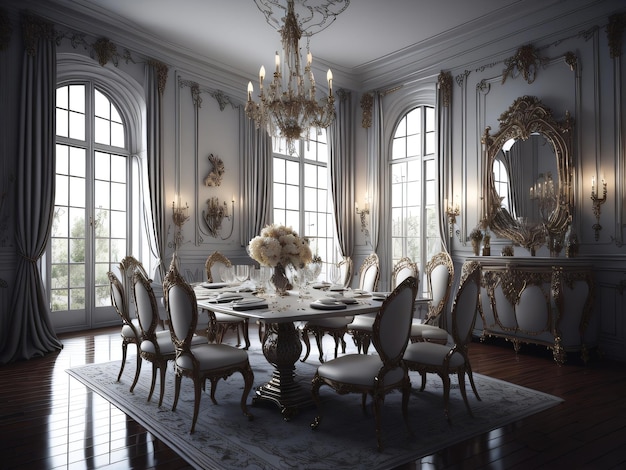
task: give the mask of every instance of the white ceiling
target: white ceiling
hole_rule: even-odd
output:
[[[93,16],[128,33],[134,33],[174,49],[185,50],[191,55],[203,61],[219,63],[251,77],[256,75],[260,65],[273,66],[274,53],[280,46],[280,34],[268,24],[253,0],[46,0],[85,15]],[[351,0],[349,6],[329,27],[311,37],[310,47],[315,61],[349,73],[399,52],[437,39],[448,40],[474,30],[484,29],[494,18],[510,17],[562,0]]]

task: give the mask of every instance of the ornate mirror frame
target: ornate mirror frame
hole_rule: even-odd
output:
[[[485,154],[485,167],[483,195],[485,224],[499,237],[509,239],[514,243],[527,249],[534,255],[536,249],[546,242],[552,254],[559,253],[563,245],[564,236],[571,221],[573,206],[571,139],[572,121],[568,111],[563,122],[557,122],[553,117],[550,109],[543,105],[537,97],[524,96],[515,100],[508,110],[499,117],[500,126],[497,133],[490,135],[491,127],[487,126],[481,139]],[[496,189],[493,170],[495,160],[505,143],[511,139],[527,140],[533,132],[543,135],[547,141],[553,145],[557,163],[558,183],[555,208],[545,221],[534,223],[514,219],[508,210],[501,205],[502,199]]]

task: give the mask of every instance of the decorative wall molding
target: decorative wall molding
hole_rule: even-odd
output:
[[[362,113],[362,127],[366,129],[370,128],[372,124],[372,117],[373,97],[373,93],[369,92],[362,95],[360,102]]]
[[[442,71],[438,77],[438,87],[441,92],[442,102],[442,106],[449,107],[451,102],[452,94],[452,76],[450,72],[446,72]]]

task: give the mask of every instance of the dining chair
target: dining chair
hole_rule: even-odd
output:
[[[161,406],[163,399],[167,362],[174,359],[175,353],[170,333],[166,330],[157,331],[160,319],[156,299],[151,284],[151,280],[146,277],[143,272],[137,270],[133,276],[133,295],[142,338],[140,342],[139,353],[140,357],[152,363],[152,380],[147,400],[150,401],[155,387],[157,370],[160,370],[160,394],[158,406]],[[137,375],[130,390],[132,390],[136,384],[138,377]]]
[[[121,336],[122,340],[122,358],[120,370],[116,381],[119,382],[125,367],[127,355],[127,349],[129,344],[135,344],[137,349],[136,366],[135,377],[132,383],[130,390],[132,392],[139,376],[141,368],[141,362],[140,347],[141,335],[139,322],[136,318],[132,319],[129,313],[128,305],[123,285],[119,279],[113,272],[109,271],[107,275],[109,279],[111,303],[122,320]]]
[[[301,331],[302,338],[306,348],[305,354],[301,361],[305,362],[309,355],[311,348],[309,338],[309,334],[313,334],[318,348],[320,362],[324,362],[323,345],[322,347],[324,334],[328,334],[333,337],[335,344],[334,357],[336,358],[338,353],[339,343],[342,347],[342,353],[345,354],[346,348],[346,344],[344,336],[347,331],[347,325],[353,321],[353,316],[339,317],[319,319],[306,322]],[[350,286],[352,278],[353,266],[352,257],[344,256],[342,260],[336,264],[341,274],[341,284],[346,288]]]
[[[344,256],[337,264],[341,275],[341,279],[340,283],[345,287],[343,288],[348,288],[351,286],[353,271],[353,262],[352,258],[348,256]]]
[[[218,251],[215,251],[208,256],[205,263],[205,268],[207,280],[209,283],[222,281],[221,269],[225,268],[232,267],[231,261],[224,255]]]
[[[376,253],[372,253],[365,258],[359,270],[359,289],[368,292],[373,292],[377,290],[380,273],[379,259]]]
[[[374,321],[376,317],[376,313],[357,315],[347,328],[349,333],[352,337],[358,352],[368,353],[373,327]],[[366,292],[375,292],[377,287],[379,278],[379,258],[374,252],[366,258],[361,266],[359,276],[359,288]]]
[[[419,372],[422,380],[421,391],[425,389],[427,373],[437,373],[443,381],[444,414],[449,421],[450,374],[456,374],[458,378],[459,388],[468,411],[472,415],[465,388],[465,373],[467,375],[476,398],[480,400],[473,378],[468,352],[468,346],[470,342],[477,312],[480,287],[480,266],[475,260],[464,263],[460,284],[453,303],[451,315],[453,345],[442,344],[426,341],[415,342],[408,345],[404,353],[404,362],[409,369]]]
[[[119,268],[121,275],[121,281],[124,289],[125,301],[132,318],[135,311],[134,299],[132,291],[133,289],[133,278],[135,271],[141,271],[147,278],[149,277],[142,263],[132,255],[126,255],[119,263]]]
[[[207,337],[209,341],[214,341],[221,344],[226,333],[230,330],[234,331],[237,336],[237,346],[241,346],[241,336],[243,336],[246,351],[250,347],[249,332],[249,319],[223,313],[216,313],[211,311],[207,311],[209,318],[207,330]],[[205,267],[208,282],[219,282],[215,279],[221,280],[220,268],[225,267],[232,267],[231,261],[220,252],[215,251],[206,258]]]
[[[375,318],[372,339],[377,354],[349,354],[326,362],[319,366],[312,381],[312,395],[317,408],[317,415],[311,425],[312,429],[318,429],[322,419],[322,405],[319,392],[322,385],[328,385],[338,393],[360,393],[362,397],[362,408],[365,409],[367,394],[371,395],[373,400],[377,445],[379,451],[383,450],[381,431],[381,413],[385,395],[394,390],[402,390],[402,410],[405,423],[410,432],[408,420],[408,403],[411,386],[407,368],[402,359],[408,341],[418,283],[416,278],[410,277],[402,282],[384,301]]]
[[[187,377],[192,379],[194,388],[194,408],[190,432],[194,432],[199,410],[202,388],[206,380],[210,380],[211,386],[210,398],[213,403],[217,404],[215,397],[216,387],[220,379],[225,379],[238,371],[243,376],[244,384],[240,405],[245,416],[251,421],[254,417],[247,409],[247,399],[253,385],[254,375],[249,362],[248,353],[244,350],[225,344],[215,343],[191,344],[197,326],[198,318],[198,309],[196,297],[194,291],[180,275],[175,265],[171,265],[164,281],[165,302],[170,324],[171,339],[174,344],[176,353],[174,362],[175,378],[175,394],[172,411],[176,411],[181,386],[182,378]]]
[[[411,259],[407,257],[403,257],[396,263],[393,269],[392,274],[392,288],[394,288],[398,285],[405,279],[412,276],[419,279],[419,270],[416,263],[414,263]]]
[[[425,267],[425,272],[428,289],[431,295],[431,300],[428,305],[427,318],[423,321],[420,319],[414,319],[411,331],[411,342],[427,340],[444,344],[448,341],[449,337],[447,330],[443,328],[442,315],[448,303],[452,289],[452,285],[454,280],[454,268],[452,260],[450,256],[447,252],[441,252],[434,255]]]
[[[169,330],[159,330],[160,320],[156,297],[152,288],[152,280],[148,279],[142,271],[136,270],[133,279],[133,293],[142,339],[140,343],[140,357],[152,363],[152,380],[147,400],[150,401],[154,391],[156,382],[157,369],[160,373],[160,393],[158,406],[162,405],[164,391],[167,363],[175,359],[175,350]],[[193,335],[192,344],[206,343],[206,339],[201,336]],[[132,387],[133,389],[139,376],[136,376]]]

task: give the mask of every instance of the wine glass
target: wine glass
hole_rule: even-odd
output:
[[[220,276],[222,281],[228,284],[232,284],[234,282],[235,278],[234,270],[233,266],[222,266],[220,270]]]
[[[261,270],[251,265],[250,270],[249,277],[251,282],[253,283],[253,287],[256,289],[260,289],[260,284]]]
[[[248,265],[236,265],[235,268],[235,278],[239,283],[243,283],[244,282],[248,279],[250,272],[250,266]]]
[[[333,263],[330,266],[330,280],[333,285],[336,285],[341,284],[341,278],[342,276],[341,269],[337,264]]]

